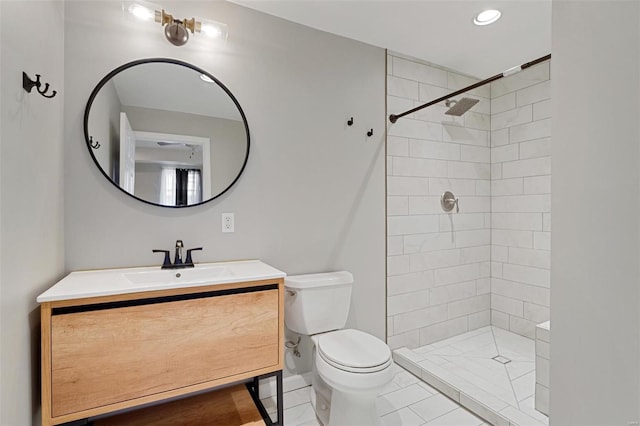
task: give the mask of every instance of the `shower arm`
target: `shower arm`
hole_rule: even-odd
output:
[[[547,55],[526,63],[519,66],[513,67],[503,72],[471,85],[429,102],[399,114],[392,114],[388,117],[392,124],[394,123],[400,118],[412,113],[446,100],[450,98],[474,89],[502,78],[513,74],[550,59],[552,54]]]

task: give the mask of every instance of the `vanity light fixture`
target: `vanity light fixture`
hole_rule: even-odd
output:
[[[482,26],[491,24],[497,21],[501,17],[501,13],[499,10],[495,10],[489,9],[491,10],[486,10],[480,13],[475,17],[473,21],[475,25]]]
[[[168,13],[161,7],[144,1],[132,2],[127,1],[123,3],[123,9],[139,20],[160,23],[164,29],[165,36],[169,42],[176,46],[182,46],[187,43],[191,34],[201,34],[211,39],[217,39],[226,40],[228,33],[226,24],[210,20],[191,17],[193,18],[176,19],[173,15]]]

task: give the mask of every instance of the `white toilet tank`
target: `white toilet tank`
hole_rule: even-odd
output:
[[[310,335],[340,329],[345,326],[349,310],[353,278],[352,273],[345,271],[322,273],[292,276],[286,276],[285,281],[285,325],[291,330],[302,335]]]

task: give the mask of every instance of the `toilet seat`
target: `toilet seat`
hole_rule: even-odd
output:
[[[341,370],[354,373],[374,373],[388,368],[392,361],[391,351],[385,343],[376,337],[362,331],[350,329],[346,329],[328,333],[318,336],[317,345],[318,353],[322,359],[330,365]]]

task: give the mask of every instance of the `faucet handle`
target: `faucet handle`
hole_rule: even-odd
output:
[[[169,256],[170,252],[169,250],[165,250],[153,249],[152,252],[157,253],[163,253],[165,254],[164,259],[162,266],[164,268],[171,265],[170,257]]]
[[[187,250],[187,254],[185,262],[185,264],[193,264],[191,253],[193,251],[200,251],[204,249],[201,247],[197,247],[199,248],[195,248],[189,249]]]

